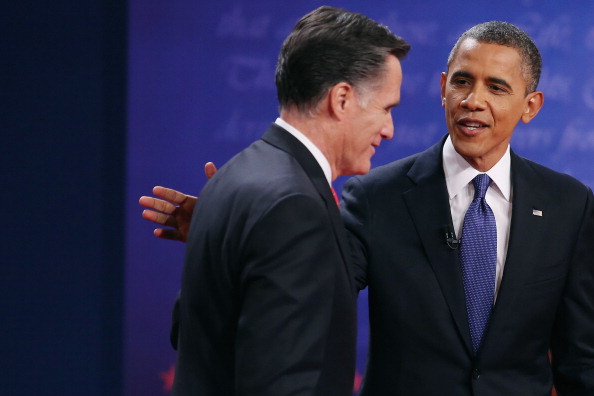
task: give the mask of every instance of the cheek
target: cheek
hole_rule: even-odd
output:
[[[491,115],[496,125],[505,126],[514,125],[513,119],[519,119],[518,108],[507,104],[496,104],[491,107]]]
[[[359,130],[357,135],[356,135],[353,140],[354,149],[361,153],[365,153],[368,149],[372,143],[378,133],[376,131],[380,130],[377,127],[372,129],[371,125],[367,125],[363,129]]]
[[[455,118],[456,110],[455,104],[454,106],[452,102],[446,102],[445,109],[445,113],[446,123],[451,124]]]
[[[454,113],[456,110],[461,100],[460,95],[457,95],[451,94],[447,96],[446,95],[445,105],[445,109],[447,114]]]

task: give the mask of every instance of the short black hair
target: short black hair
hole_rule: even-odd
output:
[[[361,14],[350,12],[338,8],[323,6],[309,13],[299,20],[290,34],[285,40],[280,51],[275,76],[279,104],[281,108],[296,106],[302,113],[312,110],[326,94],[333,85],[344,81],[359,89],[365,83],[379,77],[385,69],[387,55],[393,55],[399,59],[404,58],[411,46],[401,38],[395,35],[386,27]]]
[[[449,55],[447,65],[449,67],[454,59],[461,44],[467,39],[472,39],[482,43],[503,45],[517,50],[521,57],[522,61],[522,73],[527,85],[526,90],[526,94],[536,91],[540,77],[542,65],[542,59],[539,50],[528,34],[516,26],[508,22],[494,21],[490,21],[472,27],[461,35],[454,46]]]

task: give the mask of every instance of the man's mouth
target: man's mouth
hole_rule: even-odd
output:
[[[462,127],[465,131],[472,132],[477,132],[482,130],[488,127],[489,125],[479,120],[469,119],[463,118],[457,122],[458,125]]]

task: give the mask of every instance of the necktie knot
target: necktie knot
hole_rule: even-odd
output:
[[[479,174],[472,180],[475,190],[474,199],[484,199],[487,190],[491,183],[490,177],[486,174]]]

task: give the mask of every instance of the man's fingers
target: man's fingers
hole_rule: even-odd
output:
[[[178,207],[166,201],[145,196],[142,196],[139,200],[139,204],[147,208],[151,209],[168,214],[172,214],[175,210]]]
[[[176,230],[172,229],[166,229],[158,228],[154,230],[154,235],[159,238],[169,240],[173,240],[185,242],[185,241],[186,240],[182,239],[182,235]]]
[[[207,178],[209,179],[213,177],[217,170],[216,166],[211,162],[207,162],[205,165],[204,170]]]
[[[160,186],[155,186],[153,189],[153,193],[157,196],[167,201],[172,202],[176,204],[180,204],[185,199],[185,195],[180,193],[173,189],[167,188]]]
[[[177,223],[174,217],[167,214],[162,213],[150,210],[144,210],[142,213],[142,217],[147,220],[151,221],[157,224],[166,226],[171,227],[176,227]]]
[[[157,196],[169,202],[179,205],[183,203],[188,197],[195,198],[195,197],[185,194],[173,189],[167,188],[160,186],[155,186],[153,189],[153,193]]]

